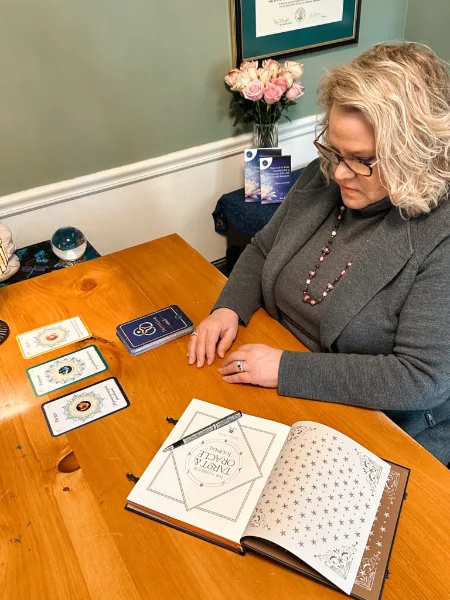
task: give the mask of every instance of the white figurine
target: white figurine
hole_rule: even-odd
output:
[[[19,270],[20,264],[19,260],[16,254],[14,254],[15,250],[15,246],[12,239],[11,231],[5,226],[0,223],[0,282],[9,278]]]

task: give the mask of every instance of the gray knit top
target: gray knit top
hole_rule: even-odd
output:
[[[303,290],[309,273],[318,262],[322,249],[326,245],[335,226],[339,212],[338,207],[323,223],[312,237],[293,257],[282,270],[275,284],[274,295],[281,315],[280,322],[312,352],[322,352],[319,333],[321,320],[327,309],[327,297],[319,304],[312,306],[302,301]],[[308,293],[317,300],[326,289],[328,281],[332,283],[346,265],[347,261],[355,262],[364,246],[375,233],[378,227],[392,207],[389,198],[385,198],[360,210],[346,209],[330,251],[321,265],[309,286]],[[345,285],[345,276],[336,284],[341,287]]]

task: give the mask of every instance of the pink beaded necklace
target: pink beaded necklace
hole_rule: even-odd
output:
[[[336,223],[326,246],[322,248],[322,252],[318,262],[315,266],[315,270],[309,271],[309,275],[306,280],[306,284],[304,289],[302,298],[303,302],[310,304],[312,306],[321,303],[327,296],[330,292],[334,290],[336,285],[342,277],[346,274],[352,263],[349,259],[346,264],[345,268],[340,273],[336,278],[335,276],[333,283],[329,282],[325,290],[322,294],[322,296],[317,299],[313,298],[308,292],[309,287],[312,278],[316,276],[318,270],[328,254],[331,252],[331,246],[335,237],[336,237],[339,226],[342,221],[346,208],[345,206],[340,206],[340,211]]]

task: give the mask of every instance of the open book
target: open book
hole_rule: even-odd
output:
[[[409,472],[407,468],[385,462],[357,443],[339,432],[317,422],[301,421],[290,427],[273,421],[244,414],[241,419],[169,452],[162,452],[163,448],[229,414],[230,410],[194,398],[128,497],[126,508],[238,552],[251,549],[324,582],[338,587],[348,594],[368,600],[380,597]]]

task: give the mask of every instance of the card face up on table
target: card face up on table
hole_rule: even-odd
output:
[[[181,309],[176,304],[132,320],[117,326],[116,333],[131,355],[137,355],[165,343],[191,333],[193,330],[193,323]]]
[[[124,391],[115,377],[110,378],[47,402],[42,405],[43,412],[52,436],[56,437],[128,407],[130,403]]]
[[[53,350],[87,338],[91,337],[91,333],[79,316],[52,324],[32,330],[16,336],[20,349],[24,358],[28,359]]]
[[[42,396],[76,383],[108,369],[109,368],[95,344],[76,351],[48,361],[27,369],[27,374],[34,392],[36,396]]]

